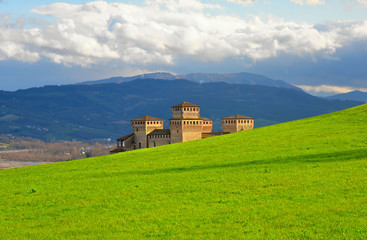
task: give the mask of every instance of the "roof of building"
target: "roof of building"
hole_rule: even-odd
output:
[[[222,118],[222,120],[225,119],[254,119],[254,118],[241,115],[238,114],[224,118]]]
[[[131,120],[134,121],[163,121],[165,120],[149,116],[146,116],[138,118]]]
[[[131,134],[124,136],[115,140],[119,141],[124,141],[131,137],[135,135],[136,134],[132,133]]]
[[[148,134],[149,135],[170,135],[170,129],[157,129]]]
[[[177,105],[171,107],[173,108],[174,107],[201,107],[199,106],[188,102],[184,102]]]

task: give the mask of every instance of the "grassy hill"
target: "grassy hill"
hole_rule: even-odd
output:
[[[66,238],[91,239],[137,239],[142,238],[177,239],[183,238],[194,239],[290,239],[367,239],[367,104],[350,109],[307,119],[191,142],[169,145],[152,149],[138,150],[110,156],[0,171],[0,239],[62,239]]]

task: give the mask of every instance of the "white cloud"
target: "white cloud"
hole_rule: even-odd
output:
[[[343,93],[347,93],[355,90],[367,92],[367,89],[365,88],[357,88],[342,86],[323,85],[315,86],[302,85],[298,85],[296,86],[311,94],[316,95],[323,95],[323,96],[339,94]]]
[[[253,3],[257,2],[257,0],[226,0],[229,2],[235,3],[247,6],[248,5],[255,4]]]
[[[299,5],[305,5],[303,4],[310,5],[321,5],[325,3],[323,0],[291,0],[291,2],[292,2]]]
[[[367,7],[367,0],[356,0],[356,2],[363,5]]]
[[[188,56],[205,61],[219,61],[227,57],[246,58],[256,61],[276,56],[280,53],[284,53],[301,55],[318,53],[331,54],[352,38],[365,38],[367,34],[366,22],[343,22],[328,26],[327,30],[318,30],[311,24],[297,23],[270,16],[266,17],[251,16],[247,21],[238,17],[221,15],[214,16],[206,14],[205,9],[220,7],[216,5],[202,3],[198,0],[147,0],[145,6],[139,6],[121,3],[108,3],[104,1],[98,1],[82,4],[55,3],[37,8],[33,12],[42,15],[47,15],[55,17],[56,21],[48,23],[39,28],[25,29],[6,24],[7,18],[0,26],[0,60],[13,59],[32,62],[44,57],[61,64],[87,66],[103,61],[116,60],[129,64],[174,64],[177,56]]]

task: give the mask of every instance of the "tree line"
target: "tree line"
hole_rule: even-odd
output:
[[[0,150],[0,158],[8,160],[19,161],[55,162],[99,156],[109,154],[109,150],[111,150],[111,146],[106,142],[97,142],[91,143],[74,141],[72,142],[63,141],[51,142],[45,142],[37,139],[21,137],[12,137],[1,135],[0,138],[0,142],[7,144],[7,148]]]

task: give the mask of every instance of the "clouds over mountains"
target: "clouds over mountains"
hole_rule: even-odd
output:
[[[8,20],[7,16],[3,15],[0,27],[0,60],[13,59],[26,62],[35,62],[42,58],[46,58],[56,63],[67,65],[77,65],[85,67],[102,62],[114,60],[121,61],[126,64],[163,64],[172,65],[179,56],[191,57],[205,61],[218,61],[230,57],[249,59],[253,62],[277,56],[281,53],[297,55],[311,55],[315,54],[330,55],[351,41],[357,39],[367,39],[367,21],[354,21],[330,23],[320,28],[310,24],[288,21],[272,16],[251,16],[245,19],[234,16],[208,14],[209,9],[218,9],[219,5],[205,4],[197,0],[178,1],[174,0],[163,0],[153,1],[149,0],[142,6],[120,3],[109,3],[102,1],[97,1],[84,4],[77,4],[57,3],[40,7],[32,11],[37,14],[52,17],[56,19],[44,22],[36,27],[24,28],[22,24],[18,25]],[[316,1],[301,1],[309,4]],[[245,4],[253,1],[240,1]]]

